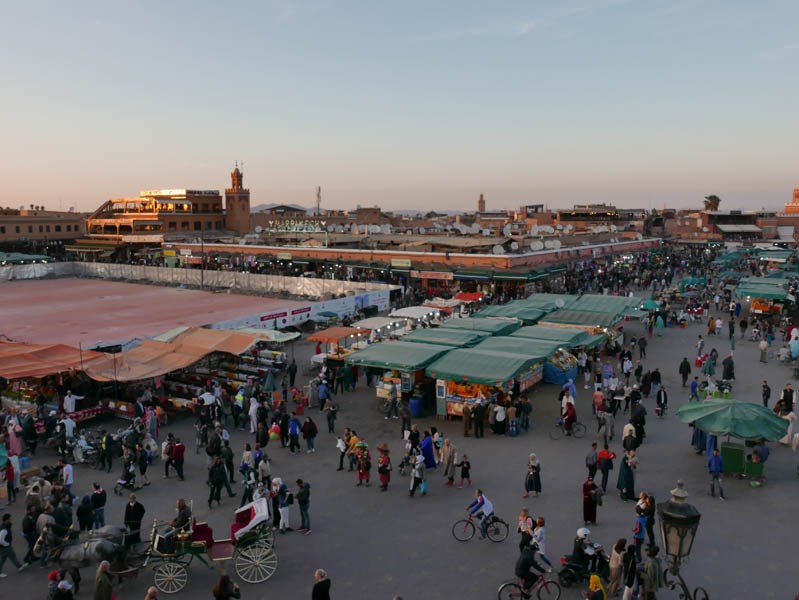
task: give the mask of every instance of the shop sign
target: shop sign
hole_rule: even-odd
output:
[[[391,266],[395,268],[411,268],[411,259],[391,259]]]
[[[285,317],[287,316],[287,312],[283,312],[270,314],[268,315],[261,316],[260,319],[261,322],[268,321],[276,319]]]
[[[295,315],[306,313],[310,313],[311,309],[310,307],[304,307],[304,308],[292,310],[290,314]]]
[[[163,252],[164,257],[174,257],[177,255],[175,250],[173,249],[165,249]]]
[[[454,278],[453,273],[449,272],[423,271],[413,270],[409,273],[412,278],[422,279],[447,280],[453,280]]]
[[[278,253],[276,256],[277,260],[292,260],[292,255],[289,253]]]

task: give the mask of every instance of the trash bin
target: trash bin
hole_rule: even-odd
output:
[[[417,418],[421,418],[423,411],[423,398],[419,397],[411,397],[409,404],[410,413],[412,417]]]

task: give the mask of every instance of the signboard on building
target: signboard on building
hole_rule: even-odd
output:
[[[391,259],[391,267],[398,268],[411,268],[411,259]]]
[[[326,221],[314,220],[292,219],[276,219],[274,220],[269,220],[265,229],[266,232],[290,232],[313,233],[320,233],[326,231]]]
[[[451,272],[423,271],[413,270],[409,273],[412,278],[423,279],[446,280],[453,280],[454,276]]]
[[[276,256],[277,260],[292,260],[292,255],[289,253],[278,253]]]

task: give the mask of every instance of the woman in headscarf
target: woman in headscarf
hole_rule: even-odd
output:
[[[379,453],[378,464],[378,471],[380,483],[380,491],[386,491],[391,478],[391,464],[389,454],[389,449],[387,444],[383,443],[377,446],[377,449]]]
[[[425,468],[428,469],[434,469],[436,466],[436,462],[434,450],[434,443],[431,435],[429,431],[424,431],[423,438],[419,444],[419,448],[424,458]]]
[[[259,403],[255,396],[250,398],[250,404],[248,412],[248,415],[250,419],[250,433],[253,434],[257,431],[258,417],[257,419]]]
[[[541,467],[538,457],[535,453],[531,453],[528,458],[527,473],[525,480],[525,492],[522,497],[527,498],[531,491],[536,498],[541,491],[540,471]]]
[[[657,317],[656,319],[656,323],[657,335],[660,337],[664,336],[663,335],[664,327],[665,325],[663,317],[660,313]]]
[[[22,429],[18,421],[16,416],[12,416],[7,421],[7,444],[8,454],[19,456],[22,454],[22,440],[20,436]]]
[[[593,480],[590,474],[582,486],[583,509],[584,525],[596,524],[597,500],[597,496],[598,492],[597,487]]]
[[[599,575],[591,574],[589,581],[589,590],[586,592],[582,592],[582,597],[587,600],[607,600],[606,594],[601,582]]]

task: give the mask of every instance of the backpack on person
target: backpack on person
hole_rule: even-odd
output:
[[[286,496],[286,504],[289,505],[293,505],[294,503],[294,493],[292,492],[288,492]]]

